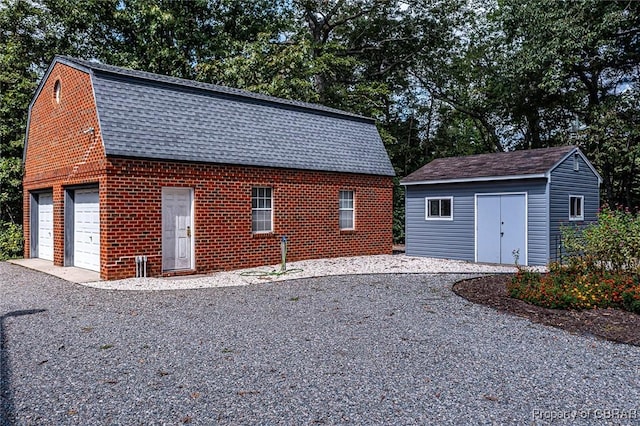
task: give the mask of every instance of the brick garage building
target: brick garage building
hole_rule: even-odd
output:
[[[59,56],[55,58],[42,80],[31,103],[24,156],[25,257],[41,257],[61,266],[75,266],[99,271],[102,279],[118,279],[136,275],[136,256],[147,256],[147,273],[152,276],[199,273],[279,263],[280,237],[286,235],[289,240],[288,260],[357,255],[388,254],[392,249],[392,179],[394,172],[373,120],[317,105],[285,100],[228,88]]]

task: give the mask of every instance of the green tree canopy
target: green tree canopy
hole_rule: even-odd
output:
[[[375,117],[397,173],[402,177],[436,157],[516,149],[526,149],[572,143],[581,146],[603,177],[603,202],[640,207],[640,131],[638,126],[640,103],[640,3],[631,1],[481,0],[184,0],[5,0],[0,6],[0,222],[21,223],[21,159],[28,107],[41,76],[55,54],[65,54],[163,74],[237,87],[281,97],[319,103]],[[402,199],[398,198],[396,219],[401,217]]]

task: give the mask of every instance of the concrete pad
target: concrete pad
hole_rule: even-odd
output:
[[[14,264],[45,273],[75,283],[83,283],[100,281],[100,274],[97,272],[75,267],[67,267],[55,266],[52,261],[36,258],[29,259],[18,259],[8,260],[8,262]]]

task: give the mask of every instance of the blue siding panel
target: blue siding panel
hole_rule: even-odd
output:
[[[412,256],[422,256],[475,261],[475,194],[496,193],[527,192],[528,224],[528,265],[546,265],[549,255],[549,240],[546,179],[530,179],[507,181],[406,186],[406,254]],[[425,197],[447,197],[453,195],[453,221],[435,221],[425,220]]]
[[[551,172],[550,193],[550,231],[549,248],[552,260],[557,260],[558,248],[560,241],[560,224],[568,225],[569,223],[581,225],[586,223],[595,222],[597,218],[597,213],[600,205],[598,177],[593,172],[582,157],[578,157],[579,165],[579,171],[574,171],[574,156],[569,156]],[[569,222],[569,195],[584,196],[584,222]]]

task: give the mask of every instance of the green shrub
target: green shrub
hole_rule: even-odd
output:
[[[561,230],[563,247],[569,264],[576,263],[585,264],[588,270],[602,272],[606,270],[618,273],[640,273],[640,215],[635,215],[624,209],[612,210],[608,208],[603,208],[598,215],[598,221],[583,228],[575,226],[562,226]]]
[[[11,222],[0,222],[0,260],[4,260],[12,258],[21,257],[23,252],[23,237],[22,226],[16,224]]]
[[[534,273],[519,268],[518,272],[507,286],[510,296],[547,308],[580,309],[615,307],[640,314],[640,216],[632,214],[627,210],[605,208],[598,214],[598,222],[584,227],[572,226],[561,227],[563,245],[566,256],[563,260],[565,265],[558,263],[549,264],[549,274]]]
[[[393,203],[393,240],[394,244],[405,244],[405,190],[399,183],[399,178],[394,178]]]
[[[638,285],[622,293],[621,298],[622,296],[623,305],[624,309],[635,313],[640,314],[640,285]]]

